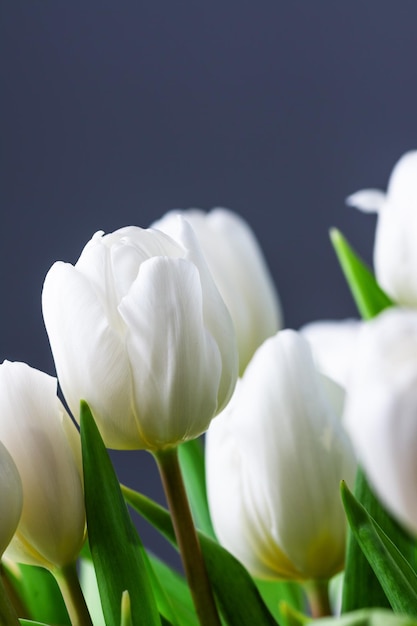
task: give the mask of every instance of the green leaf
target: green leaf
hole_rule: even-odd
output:
[[[417,626],[417,621],[411,617],[404,615],[397,615],[388,610],[376,608],[378,609],[363,609],[346,614],[339,617],[329,618],[323,618],[310,622],[316,626]]]
[[[44,623],[60,624],[64,626],[70,626],[71,623],[59,588],[54,578],[50,572],[42,567],[22,564],[14,564],[4,563],[3,566],[6,578],[23,606],[19,613],[21,615],[29,616],[34,620]]]
[[[199,624],[195,611],[190,591],[188,585],[183,577],[154,555],[149,555],[152,566],[157,578],[161,583],[172,604],[173,608],[181,626],[198,626]]]
[[[341,267],[354,299],[360,314],[363,319],[370,319],[386,308],[393,306],[393,302],[378,285],[372,272],[360,258],[352,248],[342,234],[336,229],[331,229],[330,233],[330,237]]]
[[[373,518],[356,499],[344,483],[342,483],[341,494],[350,527],[364,554],[375,573],[394,611],[417,617],[417,576],[414,570],[395,545]]]
[[[180,445],[178,449],[181,468],[184,482],[196,527],[203,531],[209,536],[215,539],[215,535],[210,516],[207,498],[205,475],[205,464],[203,444],[201,439],[194,439]]]
[[[21,626],[47,626],[49,625],[44,622],[33,621],[25,619],[19,619]]]
[[[287,618],[288,613],[282,611],[282,606],[287,606],[296,611],[301,611],[305,609],[305,595],[302,588],[298,583],[290,581],[274,581],[255,579],[255,583],[265,603],[268,607],[275,619],[283,626],[289,625]]]
[[[87,403],[81,401],[81,437],[83,457],[84,478],[87,524],[91,554],[93,559],[106,624],[120,624],[120,610],[122,594],[126,589],[130,593],[132,620],[133,626],[157,626],[161,624],[148,573],[148,567],[143,555],[143,547],[131,520],[125,503],[111,462]]]
[[[252,579],[244,567],[228,552],[204,533],[198,531],[199,539],[209,578],[224,617],[229,626],[253,626],[257,624],[264,626],[276,626],[277,623],[264,603],[258,590]],[[170,516],[168,511],[145,496],[125,487],[121,487],[127,502],[154,526],[176,547],[175,535]]]

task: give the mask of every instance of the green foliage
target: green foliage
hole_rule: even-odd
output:
[[[126,590],[130,592],[132,622],[133,626],[157,626],[161,623],[149,576],[149,572],[142,545],[128,513],[114,470],[88,405],[82,401],[81,406],[81,440],[82,444],[87,524],[91,553],[93,560],[106,624],[120,624],[120,616],[122,593]]]
[[[194,439],[182,444],[178,449],[180,465],[187,494],[193,514],[195,525],[207,535],[215,539],[215,535],[212,524],[208,506],[205,477],[205,466],[204,449],[201,439]]]
[[[10,566],[3,564],[5,575],[13,590],[16,597],[21,605],[21,609],[18,614],[27,616],[42,623],[59,624],[63,626],[70,626],[70,620],[58,586],[54,578],[50,572],[42,567],[22,564]]]
[[[264,603],[258,590],[251,577],[242,565],[228,552],[204,533],[200,532],[198,534],[204,559],[209,577],[225,621],[228,626],[253,626],[257,624],[264,626],[276,626],[277,623]],[[134,508],[154,526],[176,547],[175,535],[169,513],[165,509],[148,498],[126,487],[121,487],[128,503]]]
[[[342,234],[336,229],[331,229],[330,234],[331,240],[343,272],[362,319],[370,319],[385,309],[393,305],[390,299],[378,285],[372,272],[360,258],[352,248]]]
[[[372,517],[356,499],[343,482],[341,490],[344,506],[351,529],[363,552],[375,573],[394,611],[417,617],[417,576],[414,570],[397,548]]]

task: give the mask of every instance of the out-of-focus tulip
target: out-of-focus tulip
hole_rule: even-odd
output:
[[[0,511],[0,557],[2,556],[6,548],[10,542],[16,530],[21,515],[23,502],[22,483],[16,466],[10,454],[1,441],[0,444],[0,500],[1,504]]]
[[[374,251],[374,260],[375,270],[378,281],[384,290],[399,304],[413,307],[417,306],[417,248],[416,244],[417,236],[417,151],[410,151],[401,157],[395,166],[390,177],[386,194],[378,190],[372,189],[359,191],[348,198],[346,203],[365,211],[378,211],[378,218]]]
[[[5,556],[17,562],[41,565],[50,569],[67,565],[75,561],[83,544],[85,532],[85,514],[81,467],[81,455],[79,433],[56,395],[57,385],[56,379],[23,363],[5,361],[0,366],[0,437],[12,456],[21,478],[23,490],[23,510],[16,533],[5,552]]]
[[[171,211],[151,226],[175,237],[177,215],[181,214],[191,225],[196,234],[215,282],[230,312],[237,335],[239,355],[239,369],[242,374],[256,349],[262,344],[265,339],[275,334],[282,325],[281,309],[277,293],[260,247],[250,226],[239,216],[229,210],[217,208],[207,213],[201,210]]]
[[[310,344],[317,367],[321,372],[334,380],[343,387],[346,388],[351,367],[355,365],[356,349],[356,341],[362,322],[354,319],[347,319],[345,320],[336,320],[328,321],[322,320],[309,323],[302,327],[300,331]]]
[[[355,472],[355,462],[352,448],[340,420],[344,396],[342,388],[316,370],[308,343],[300,334],[290,330],[284,330],[268,340],[258,349],[238,385],[232,401],[221,415],[214,420],[207,434],[207,480],[209,504],[215,530],[220,542],[240,560],[253,575],[266,578],[303,579],[327,579],[343,567],[345,548],[345,517],[339,494],[339,483],[342,478],[352,484]]]
[[[176,240],[157,230],[127,227],[110,234],[96,233],[87,244],[75,266],[61,262],[55,263],[47,274],[43,291],[43,312],[61,387],[72,413],[78,418],[80,399],[86,400],[91,408],[106,445],[113,448],[158,450],[173,446],[199,435],[207,429],[211,420],[229,401],[237,379],[237,356],[236,339],[231,318],[211,276],[195,236],[189,224],[178,218]]]
[[[417,491],[416,487],[417,459],[417,312],[403,309],[389,309],[373,320],[365,324],[359,336],[357,344],[356,364],[350,379],[344,415],[345,424],[364,470],[375,490],[388,509],[413,532],[417,534]]]

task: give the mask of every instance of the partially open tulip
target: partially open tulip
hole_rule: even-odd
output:
[[[10,454],[2,442],[0,440],[0,500],[1,504],[0,509],[0,557],[2,556],[6,548],[10,542],[16,530],[22,511],[23,496],[21,479],[16,466]]]
[[[339,494],[339,485],[341,478],[353,484],[355,464],[352,448],[340,420],[344,396],[342,389],[334,382],[317,371],[307,341],[296,331],[284,330],[264,342],[255,354],[238,385],[232,401],[221,415],[214,420],[207,434],[207,480],[209,504],[215,531],[221,543],[239,559],[254,576],[275,579],[327,579],[343,568],[345,549],[345,517]]]
[[[211,420],[230,399],[237,378],[237,347],[231,318],[211,276],[193,231],[185,221],[178,218],[176,240],[157,230],[127,227],[104,236],[100,231],[88,242],[76,264],[56,262],[48,272],[43,289],[43,312],[61,387],[72,413],[78,419],[80,399],[86,400],[91,408],[106,445],[111,448],[161,450],[198,436],[207,429]]]
[[[399,520],[417,534],[417,490],[416,486],[417,462],[417,311],[391,308],[366,324],[361,331],[357,345],[356,363],[349,383],[344,419],[360,461],[372,485],[383,502]]]
[[[22,481],[23,497],[23,510],[16,533],[4,555],[17,562],[41,565],[50,569],[67,565],[75,561],[83,544],[85,533],[85,514],[81,467],[81,455],[79,433],[56,395],[57,387],[56,379],[23,363],[5,361],[0,366],[0,439],[7,447],[16,465]],[[7,506],[2,501],[2,510]]]
[[[152,226],[175,237],[177,215],[181,214],[191,225],[196,234],[215,282],[230,312],[237,335],[239,355],[239,368],[241,375],[253,354],[266,338],[275,334],[282,324],[281,308],[276,290],[261,249],[251,228],[241,217],[229,210],[217,208],[207,213],[201,210],[171,211]]]
[[[395,166],[390,177],[386,194],[378,190],[372,189],[360,191],[350,196],[347,200],[348,204],[365,211],[374,211],[378,213],[378,218],[374,251],[374,260],[375,270],[378,281],[384,290],[399,304],[413,307],[417,306],[417,248],[416,244],[417,236],[417,151],[410,151],[402,156]]]

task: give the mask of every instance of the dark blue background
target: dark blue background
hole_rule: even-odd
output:
[[[121,1],[3,0],[0,6],[1,122],[1,186],[0,275],[1,305],[0,359],[22,360],[52,373],[53,367],[40,310],[40,292],[44,276],[55,259],[75,262],[85,242],[98,229],[109,231],[130,223],[145,226],[171,208],[226,206],[242,214],[250,222],[263,247],[281,296],[287,325],[295,327],[312,319],[349,316],[355,312],[328,240],[328,227],[338,225],[370,262],[375,220],[344,207],[344,196],[367,185],[385,187],[391,167],[403,152],[416,146],[417,93],[416,84],[416,39],[417,5],[413,0],[359,2],[280,0],[244,1]],[[153,466],[146,453],[115,454],[122,480],[160,498]],[[143,527],[144,540],[155,546],[155,538]]]

